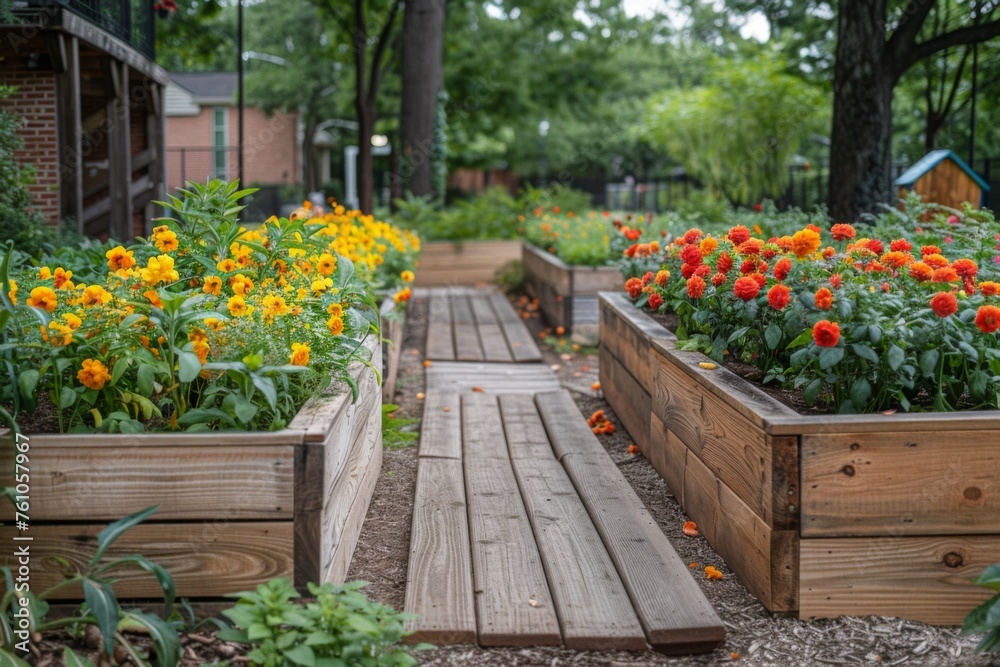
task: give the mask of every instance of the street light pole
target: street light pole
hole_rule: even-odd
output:
[[[245,187],[244,174],[244,108],[245,102],[244,91],[244,15],[243,0],[238,0],[238,24],[237,29],[238,55],[238,176],[241,186]]]

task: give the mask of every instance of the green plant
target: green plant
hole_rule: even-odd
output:
[[[308,589],[314,600],[301,604],[295,601],[301,596],[287,579],[277,578],[248,591],[229,596],[239,599],[233,607],[222,612],[236,627],[218,632],[219,639],[251,645],[252,649],[247,655],[251,665],[264,667],[408,667],[418,663],[407,650],[397,645],[407,634],[404,630],[405,616],[384,605],[370,601],[360,590],[366,582],[349,582],[340,586],[308,584]]]
[[[148,665],[147,661],[123,634],[123,630],[140,628],[151,637],[159,666],[175,665],[179,658],[180,644],[175,627],[158,616],[138,611],[125,610],[121,607],[113,590],[114,575],[124,567],[137,567],[155,577],[163,590],[166,617],[171,615],[175,597],[175,586],[172,576],[161,566],[140,555],[130,555],[105,562],[104,554],[123,534],[155,513],[158,507],[152,507],[113,522],[98,534],[95,552],[81,569],[60,556],[54,560],[63,568],[64,579],[41,593],[30,591],[24,578],[15,576],[9,567],[0,568],[7,590],[0,600],[0,665],[27,667],[27,663],[19,656],[27,653],[29,644],[44,631],[95,624],[101,631],[103,656],[112,661],[116,645],[121,645],[137,665]],[[48,619],[49,605],[47,601],[58,590],[81,585],[86,603],[77,615]],[[67,665],[88,663],[69,652],[66,661]]]
[[[495,273],[494,281],[504,293],[509,294],[519,293],[523,291],[525,278],[524,267],[521,260],[511,260],[499,268]]]
[[[962,635],[986,633],[986,635],[977,647],[977,651],[984,652],[1000,652],[1000,564],[996,564],[987,568],[973,583],[986,588],[995,593],[992,597],[972,610],[965,618],[962,629]]]
[[[411,445],[416,442],[419,437],[419,433],[410,427],[422,421],[416,418],[405,418],[394,416],[400,406],[393,404],[383,404],[382,409],[382,424],[383,446],[392,449],[400,449]]]

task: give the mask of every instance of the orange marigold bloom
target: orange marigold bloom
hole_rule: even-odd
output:
[[[767,294],[768,303],[774,310],[781,310],[789,304],[790,300],[791,291],[788,286],[781,284],[776,284],[770,288]]]
[[[82,362],[82,366],[77,375],[77,379],[86,387],[90,389],[97,390],[102,389],[111,377],[109,370],[101,361],[92,359],[86,359]]]
[[[668,281],[670,276],[670,272],[666,270],[659,270],[656,274],[654,279],[657,285],[661,287],[665,287]]]
[[[825,310],[829,310],[833,303],[833,295],[829,288],[821,287],[815,293],[814,298],[815,306],[820,309]]]
[[[108,303],[112,298],[112,294],[99,285],[91,285],[86,287],[81,298],[82,305],[86,307],[99,306]]]
[[[747,227],[740,225],[731,228],[726,236],[734,245],[738,246],[750,239],[751,233]]]
[[[921,247],[920,254],[924,256],[935,254],[939,255],[942,254],[941,248],[935,245],[925,245]]]
[[[955,261],[951,265],[955,270],[958,275],[964,278],[970,278],[975,276],[978,271],[978,266],[975,261],[967,258],[963,258]]]
[[[700,243],[699,248],[703,256],[704,255],[709,255],[717,249],[718,245],[718,241],[711,237],[705,237]]]
[[[695,228],[690,228],[684,235],[682,239],[685,244],[695,244],[702,238],[703,234],[702,230]]]
[[[221,278],[217,276],[209,276],[205,277],[202,289],[204,293],[210,294],[215,296],[219,296],[221,292],[222,282]]]
[[[958,305],[956,297],[953,292],[949,292],[941,291],[931,298],[930,305],[933,310],[938,317],[943,318],[947,317],[958,311]]]
[[[934,269],[927,264],[921,261],[911,264],[909,270],[909,275],[917,281],[924,282],[929,280],[933,277]]]
[[[742,300],[747,301],[754,299],[758,295],[761,286],[758,284],[757,280],[749,276],[743,276],[736,279],[733,290],[734,295]]]
[[[791,250],[797,257],[802,258],[806,257],[816,252],[819,248],[821,244],[821,239],[819,233],[807,228],[796,232],[792,237],[792,243]]]
[[[699,276],[694,276],[687,280],[686,287],[688,296],[693,299],[697,299],[702,296],[706,287],[705,281]]]
[[[929,254],[923,256],[922,261],[935,269],[951,266],[949,260],[940,254]]]
[[[813,339],[816,345],[820,347],[835,347],[839,341],[840,335],[840,329],[838,324],[827,320],[821,320],[814,325],[813,330]]]
[[[59,289],[68,283],[69,283],[73,275],[73,271],[66,271],[61,267],[57,267],[53,275],[54,288]],[[72,288],[72,284],[70,284],[68,288]]]
[[[984,296],[995,296],[1000,294],[1000,283],[992,281],[981,281],[978,286]]]
[[[791,250],[792,246],[792,236],[785,235],[777,239],[775,243],[781,250],[787,252]]]
[[[632,299],[637,299],[642,290],[643,286],[642,281],[638,278],[633,277],[626,281],[624,289],[630,295]]]
[[[31,292],[27,301],[27,305],[34,307],[43,309],[50,313],[54,311],[57,305],[57,297],[55,293],[51,288],[45,287],[36,287]]]
[[[827,247],[823,249],[822,254],[823,258],[828,260],[832,258],[836,255],[836,249],[831,246],[827,246]]]
[[[767,283],[767,278],[762,273],[756,272],[748,275],[747,277],[754,279],[757,283],[759,288],[765,287]]]
[[[896,269],[899,269],[912,263],[914,260],[913,256],[907,253],[900,251],[891,251],[882,255],[881,262]]]
[[[945,267],[939,268],[934,270],[931,278],[932,282],[956,282],[960,279],[956,271],[950,265]]]
[[[764,241],[755,238],[751,238],[739,245],[738,249],[741,254],[748,255],[758,255],[764,246]]]
[[[723,274],[727,274],[731,269],[733,265],[733,259],[727,252],[723,252],[718,257],[716,265],[717,271]]]
[[[653,292],[649,297],[648,302],[647,302],[650,309],[654,311],[658,311],[661,306],[663,305],[664,301],[659,293]]]
[[[684,246],[684,247],[680,253],[681,260],[685,263],[697,266],[701,264],[703,257],[702,253],[698,246],[692,244]]]
[[[780,281],[783,281],[787,276],[792,267],[792,263],[790,259],[786,258],[780,258],[775,264],[773,273],[775,278]]]
[[[712,276],[711,281],[712,284],[717,287],[720,286],[726,282],[728,278],[725,273],[717,272]]]
[[[301,366],[307,366],[309,362],[310,348],[308,345],[296,342],[291,345],[291,351],[289,363],[292,365]]]
[[[1000,327],[1000,307],[992,305],[984,305],[979,307],[975,320],[976,326],[984,333],[990,334],[996,332]]]
[[[906,252],[910,251],[913,247],[911,243],[904,239],[895,239],[890,244],[890,250],[898,252]]]
[[[852,225],[844,223],[833,224],[830,231],[833,238],[837,241],[843,241],[856,238],[856,230]]]

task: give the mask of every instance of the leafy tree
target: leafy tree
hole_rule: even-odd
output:
[[[780,195],[787,184],[789,162],[805,139],[823,122],[824,94],[800,77],[787,72],[782,61],[772,57],[760,57],[754,60],[738,62],[721,60],[706,85],[665,93],[651,102],[647,126],[647,141],[680,160],[690,174],[715,193],[738,202],[748,202]]]
[[[156,19],[156,46],[157,62],[169,71],[232,71],[237,67],[235,10],[225,6],[223,0],[176,0],[177,9],[167,19]]]

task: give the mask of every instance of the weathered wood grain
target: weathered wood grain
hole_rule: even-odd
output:
[[[437,292],[429,297],[428,329],[425,354],[427,359],[436,360],[455,360],[455,349],[452,326],[450,299],[447,295]]]
[[[472,583],[472,569],[463,466],[461,461],[454,459],[428,459],[421,459],[418,465],[404,611],[417,617],[406,622],[406,629],[415,633],[406,640],[410,642],[424,641],[439,644],[476,643],[477,631]]]
[[[595,454],[606,455],[603,446],[594,436],[583,415],[567,391],[561,389],[557,391],[541,393],[535,397],[537,407],[556,456],[560,460],[568,454]]]
[[[489,299],[505,336],[513,361],[521,363],[542,361],[542,356],[534,339],[507,299],[504,295],[492,294]]]
[[[353,500],[344,520],[330,561],[330,565],[323,576],[323,581],[339,584],[344,582],[361,533],[362,527],[380,475],[382,456],[382,444],[381,431],[379,431],[377,439],[372,447],[370,459],[359,472],[359,478],[351,478],[357,489],[351,493]]]
[[[666,427],[655,414],[650,413],[650,442],[649,451],[643,453],[652,465],[666,482],[671,492],[682,506],[684,505],[684,473],[688,451],[687,447],[673,434]]]
[[[496,273],[503,265],[521,258],[521,242],[516,240],[495,240],[493,241],[468,241],[458,244],[450,242],[432,242],[423,244],[421,250],[421,262],[414,284],[422,287],[484,284],[493,281]]]
[[[971,609],[986,599],[991,592],[970,583],[984,568],[1000,561],[1000,536],[995,535],[957,536],[837,538],[802,539],[800,543],[800,617],[806,619],[844,615],[876,615],[897,616],[934,624],[959,625]]]
[[[450,300],[452,312],[452,323],[455,345],[455,359],[459,361],[484,361],[484,354],[479,335],[479,331],[472,313],[469,297],[459,296],[452,296]]]
[[[108,549],[104,558],[112,559],[140,553],[164,567],[173,575],[179,597],[198,598],[215,597],[252,588],[274,577],[294,578],[292,521],[256,522],[231,521],[221,514],[211,521],[157,524],[148,522],[132,528]],[[97,536],[107,523],[95,524],[32,524],[30,534],[32,538],[31,586],[33,590],[44,590],[63,580],[62,570],[54,559],[62,558],[82,569],[95,551]],[[116,579],[114,590],[119,599],[162,599],[164,593],[154,577],[136,567],[113,572]],[[78,600],[83,598],[80,587],[68,587],[57,591],[52,600]],[[7,544],[16,544],[11,539],[18,533],[10,525],[0,528],[0,538]],[[10,550],[0,558],[0,564],[16,567],[16,559]]]
[[[612,291],[622,289],[624,282],[621,272],[616,266],[602,266],[598,267],[580,266],[571,266],[572,276],[572,296],[587,295],[595,295],[601,291]]]
[[[676,553],[668,540],[623,475],[607,455],[584,455],[570,454],[562,460],[606,547],[627,590],[650,643],[658,650],[669,653],[709,652],[724,640],[725,632],[721,621],[693,578],[689,569]]]
[[[649,450],[650,432],[651,396],[607,348],[602,347],[599,356],[599,371],[602,392],[636,444],[644,451]]]
[[[583,504],[561,464],[553,458],[549,460],[518,459],[514,461],[514,470],[529,517],[555,603],[565,646],[572,649],[641,650],[646,647],[645,638],[628,596],[608,553]]]
[[[847,433],[803,436],[802,441],[802,536],[931,535],[1000,534],[1000,432],[942,430],[938,432],[904,433]]]
[[[523,459],[531,459],[555,461],[555,456],[532,396],[524,394],[499,395],[499,402],[510,458],[514,460]]]
[[[424,404],[424,409],[419,441],[419,457],[462,459],[462,423],[461,400],[457,393],[434,390],[427,392]]]
[[[427,394],[434,390],[462,393],[471,392],[477,387],[487,393],[533,393],[560,390],[558,378],[549,368],[541,364],[522,364],[439,362],[426,369],[425,378]]]
[[[490,362],[512,362],[512,356],[502,329],[488,297],[485,295],[469,298],[469,303],[471,307],[482,348],[484,360]]]
[[[483,393],[471,393],[462,396],[462,413],[463,457],[480,460],[485,459],[510,459],[497,396]]]
[[[392,403],[395,394],[398,375],[405,320],[405,311],[397,309],[395,303],[391,298],[387,298],[383,303],[381,310],[384,342],[382,351],[383,359],[383,389],[382,394],[384,403]]]
[[[603,292],[600,296],[600,306],[601,346],[608,349],[611,353],[628,371],[648,394],[652,394],[653,376],[650,349],[652,340],[657,339],[666,344],[674,343],[675,339],[672,333],[657,322],[650,316],[634,306],[622,293]]]

